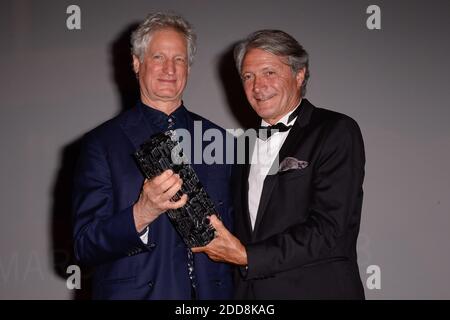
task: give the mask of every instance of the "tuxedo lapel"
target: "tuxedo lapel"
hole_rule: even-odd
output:
[[[204,148],[203,141],[203,126],[202,128],[200,137],[195,137],[194,126],[194,121],[202,121],[200,120],[195,120],[190,112],[188,112],[187,121],[187,130],[189,131],[191,139],[191,145],[190,160],[189,158],[190,163],[197,175],[199,179],[204,186],[207,184],[208,178],[208,172],[206,164],[203,163],[203,152]],[[200,148],[195,148],[195,143],[200,143],[202,144],[200,149],[202,153],[201,155],[201,163],[194,163],[196,158],[194,154],[195,150]]]
[[[248,181],[250,170],[251,158],[254,148],[256,142],[255,140],[249,139],[248,143],[245,144],[245,161],[242,167],[242,176],[241,174],[242,182],[241,180],[242,192],[242,212],[245,216],[246,229],[251,236],[252,233],[251,222],[248,204],[248,199],[249,185]]]
[[[264,215],[272,193],[278,182],[278,177],[277,175],[279,163],[286,157],[292,154],[298,147],[301,142],[302,136],[304,132],[304,127],[308,124],[314,107],[309,102],[307,99],[303,99],[301,104],[299,107],[303,109],[300,113],[282,146],[277,157],[273,163],[269,172],[274,173],[270,175],[267,175],[264,181],[263,188],[258,208],[257,215],[253,232],[253,238],[255,238],[262,219]]]
[[[297,120],[294,124],[282,146],[277,157],[273,163],[269,172],[269,173],[273,173],[267,175],[264,181],[263,187],[259,204],[256,218],[255,225],[253,232],[253,237],[255,237],[257,233],[259,226],[264,215],[272,193],[278,182],[278,178],[277,174],[278,170],[278,166],[280,159],[284,159],[291,151],[300,139],[302,131],[302,129],[299,125],[297,117]]]

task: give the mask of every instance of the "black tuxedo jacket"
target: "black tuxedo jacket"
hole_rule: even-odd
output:
[[[268,175],[265,179],[254,230],[251,229],[248,207],[248,179],[250,166],[246,164],[237,166],[234,178],[235,233],[246,247],[248,259],[248,269],[237,268],[235,274],[235,299],[364,299],[364,294],[357,263],[356,244],[359,231],[363,193],[362,187],[364,175],[365,156],[362,135],[356,122],[348,116],[335,112],[315,107],[304,98],[300,106],[301,112],[289,133],[279,153],[279,162],[288,157],[293,157],[310,163],[305,169],[295,169]]]

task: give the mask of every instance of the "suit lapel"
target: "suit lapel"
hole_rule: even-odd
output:
[[[130,110],[127,116],[121,123],[120,125],[122,129],[133,145],[136,150],[140,148],[143,143],[149,139],[152,135],[156,133],[147,123],[144,118],[143,111],[137,106]]]
[[[272,193],[278,182],[278,177],[277,175],[279,163],[285,158],[293,153],[298,147],[304,132],[304,127],[308,124],[314,107],[309,102],[307,99],[303,99],[301,104],[299,107],[303,109],[300,113],[282,146],[277,157],[273,163],[270,170],[273,174],[266,176],[264,183],[256,218],[255,225],[253,232],[253,239],[255,239],[259,226],[264,215]]]
[[[139,107],[135,107],[129,111],[129,112],[120,125],[136,150],[153,135],[159,133],[153,127],[148,124],[142,111]],[[203,163],[195,164],[191,161],[194,170],[197,174],[202,183],[206,183],[208,178],[208,171]],[[189,111],[188,113],[187,122],[187,128],[191,135],[191,160],[193,160],[194,145],[195,141],[193,134],[194,134],[194,119]],[[201,136],[199,142],[203,143]]]

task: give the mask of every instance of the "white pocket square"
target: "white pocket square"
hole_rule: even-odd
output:
[[[306,168],[309,164],[307,161],[299,160],[293,157],[285,157],[281,163],[280,163],[278,172],[284,172],[290,170],[298,170]]]

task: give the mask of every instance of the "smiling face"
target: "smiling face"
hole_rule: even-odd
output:
[[[187,42],[184,36],[180,33],[172,29],[163,29],[154,32],[150,37],[150,40],[142,62],[135,56],[133,56],[133,66],[134,70],[139,76],[139,80],[141,99],[143,103],[168,114],[172,113],[177,107],[181,105],[182,94],[185,88],[189,69],[188,65]]]
[[[295,76],[289,65],[280,57],[264,50],[254,48],[249,50],[244,57],[242,64],[242,77],[244,89],[249,102],[257,114],[268,123],[274,124],[282,118],[286,114],[297,106],[301,97],[301,93],[300,88],[303,82],[305,73],[305,69],[301,69]]]

